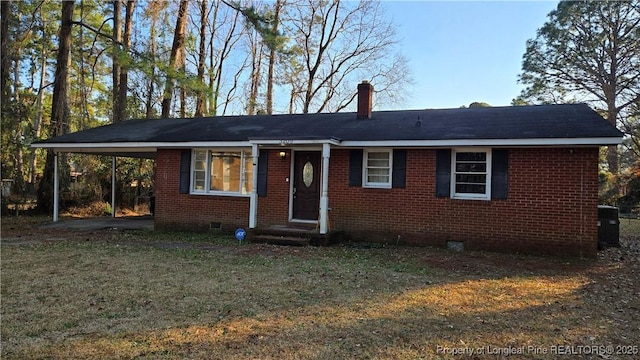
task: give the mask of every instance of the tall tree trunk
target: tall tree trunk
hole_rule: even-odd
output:
[[[261,75],[261,70],[263,51],[263,43],[258,40],[258,35],[256,31],[256,37],[251,44],[251,77],[250,90],[247,108],[247,115],[256,115],[257,111],[258,94],[260,85]]]
[[[612,57],[611,61],[608,65],[608,68],[604,77],[605,81],[602,87],[606,101],[607,111],[607,119],[613,126],[617,128],[617,123],[619,112],[619,110],[616,104],[616,98],[620,89],[617,74],[619,73],[618,68],[620,59],[619,58],[618,39],[617,35],[610,45],[610,53]],[[607,153],[606,157],[609,169],[612,174],[618,175],[619,167],[618,149],[616,145],[610,145],[607,149]],[[622,24],[619,23],[619,17],[614,22],[616,28],[622,28]],[[636,45],[636,50],[640,50],[637,46]]]
[[[152,117],[153,113],[153,108],[156,76],[155,69],[155,65],[153,64],[151,66],[151,71],[149,77],[149,84],[147,88],[147,94],[145,104],[145,117],[148,119]],[[155,61],[155,42],[154,38],[155,32],[155,28],[156,27],[152,26],[151,30],[150,43],[150,55],[153,63]]]
[[[14,169],[15,173],[15,179],[14,186],[17,192],[20,193],[24,192],[25,188],[24,173],[23,169],[24,167],[23,137],[22,123],[20,123],[17,128],[15,143],[16,143],[16,149]]]
[[[180,86],[180,118],[186,118],[187,92],[186,85],[183,81]],[[183,49],[180,53],[181,60],[180,61],[182,65],[181,70],[182,74],[186,74],[186,53]]]
[[[2,99],[2,112],[4,112],[6,108],[5,107],[10,98],[9,93],[10,74],[9,71],[11,67],[11,60],[9,44],[9,29],[10,17],[12,16],[10,7],[11,3],[10,1],[0,1],[0,13],[1,17],[0,22],[0,54],[1,58],[0,71],[0,95]]]
[[[176,72],[183,67],[180,61],[183,58],[180,53],[184,51],[185,32],[187,20],[187,13],[189,0],[180,0],[179,10],[178,13],[171,52],[169,62],[170,73],[167,74],[166,82],[162,104],[162,118],[169,118],[174,88],[174,79],[175,75],[171,72]]]
[[[216,60],[214,48],[214,44],[216,31],[216,27],[218,19],[218,12],[220,7],[218,3],[214,1],[212,4],[213,13],[211,19],[211,32],[209,40],[209,87],[208,114],[214,116],[216,115],[217,109],[217,102],[218,94],[215,90],[216,77],[215,66]]]
[[[209,61],[210,68],[209,75],[209,89],[208,114],[214,116],[216,115],[217,103],[217,98],[218,94],[214,90],[214,84],[216,81],[214,70],[215,61],[214,52],[214,34],[212,33],[210,38]],[[215,23],[215,17],[214,20]]]
[[[69,128],[68,74],[70,63],[71,34],[75,1],[62,1],[62,8],[61,25],[58,37],[59,42],[58,47],[57,60],[54,79],[54,84],[51,117],[51,136],[58,136],[67,133]],[[51,212],[53,208],[53,185],[54,155],[52,151],[48,151],[47,154],[44,173],[38,191],[37,202],[38,200],[37,209],[42,212]],[[66,157],[63,157],[59,167],[60,183],[60,188],[65,188],[69,181],[69,168],[66,162]]]
[[[266,108],[267,114],[273,114],[273,99],[274,77],[274,71],[276,59],[276,49],[277,47],[275,43],[272,43],[269,47],[269,59],[267,81]],[[283,0],[276,0],[274,7],[274,16],[272,24],[272,29],[274,33],[278,33],[279,19],[281,9],[283,4]]]
[[[201,23],[200,30],[200,41],[198,57],[198,67],[197,74],[200,87],[197,92],[196,107],[194,117],[203,117],[206,109],[206,93],[204,90],[205,83],[204,78],[206,58],[206,32],[208,20],[208,9],[207,0],[202,0],[201,5],[201,15],[200,19]]]
[[[148,10],[151,18],[150,33],[150,46],[151,68],[149,76],[149,84],[147,88],[145,111],[145,117],[148,119],[152,118],[153,114],[154,100],[154,96],[156,81],[156,67],[155,63],[156,57],[156,28],[158,20],[158,16],[161,6],[158,1],[151,1]]]
[[[606,158],[609,170],[612,174],[617,175],[619,171],[619,166],[618,149],[616,145],[611,145],[607,147],[607,151]],[[608,96],[607,103],[607,119],[612,125],[617,127],[618,110],[616,106],[615,98],[615,94],[611,94],[614,96]]]
[[[127,105],[128,83],[128,74],[129,66],[126,62],[124,65],[120,63],[120,77],[119,77],[117,101],[118,105],[118,114],[114,118],[114,122],[122,121],[127,119]],[[134,9],[135,9],[135,0],[128,0],[126,4],[125,24],[123,38],[122,37],[123,56],[128,56],[131,45],[132,25]]]
[[[40,76],[37,98],[37,115],[34,126],[34,138],[39,140],[40,139],[44,113],[43,109],[44,91],[44,87],[45,87],[48,52],[46,44],[46,32],[43,25],[42,32],[42,48],[40,49],[41,53]],[[35,185],[36,179],[37,157],[36,149],[32,149],[29,170],[29,183]],[[41,16],[45,15],[41,10]]]
[[[292,85],[292,89],[290,94],[289,107],[289,114],[293,114],[294,109],[294,105],[296,93],[294,86],[295,85]]]
[[[20,193],[24,191],[24,174],[23,169],[24,165],[23,146],[23,134],[22,121],[19,121],[16,128],[15,142],[16,146],[15,151],[15,158],[14,169],[15,173],[14,184],[16,191]],[[20,49],[16,49],[15,59],[13,68],[14,72],[13,88],[14,100],[16,104],[20,104],[20,62],[21,58],[20,53]]]
[[[116,123],[122,120],[120,117],[122,112],[121,109],[122,105],[119,101],[120,85],[121,66],[119,58],[120,56],[120,45],[122,36],[121,27],[121,15],[122,5],[121,0],[113,0],[113,35],[114,41],[113,45],[112,64],[113,100],[113,107],[112,122]]]

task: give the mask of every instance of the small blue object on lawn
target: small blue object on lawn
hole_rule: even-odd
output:
[[[244,229],[240,228],[238,228],[235,232],[235,236],[237,240],[241,243],[245,238],[246,236],[246,232]]]

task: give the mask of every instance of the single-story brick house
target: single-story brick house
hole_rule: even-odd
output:
[[[391,111],[371,112],[373,87],[365,82],[358,85],[358,113],[233,116],[184,119],[132,120],[57,137],[33,145],[59,152],[78,152],[156,158],[156,196],[155,229],[263,228],[308,224],[320,234],[341,231],[356,240],[443,246],[451,242],[469,249],[594,257],[597,251],[597,222],[599,146],[620,144],[623,136],[618,130],[585,104]]]

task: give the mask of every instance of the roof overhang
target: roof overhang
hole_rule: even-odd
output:
[[[75,153],[97,155],[101,155],[121,157],[145,158],[154,159],[158,148],[152,147],[130,146],[111,146],[107,144],[93,143],[76,144],[56,143],[39,143],[30,145],[33,148],[40,148],[56,152],[69,153]]]
[[[600,138],[542,138],[520,139],[457,139],[435,140],[409,140],[387,141],[342,141],[339,146],[346,147],[444,147],[475,146],[491,147],[500,146],[529,146],[533,147],[542,146],[596,146],[617,145],[622,142],[622,138],[616,137],[604,137]]]
[[[312,145],[327,144],[342,147],[430,147],[436,148],[470,146],[496,147],[513,146],[521,147],[554,146],[598,146],[617,145],[621,143],[622,139],[618,137],[603,137],[599,138],[574,138],[510,139],[458,139],[436,140],[395,140],[373,141],[342,141],[336,138],[320,139],[301,139],[297,138],[281,139],[263,139],[257,138],[246,141],[231,141],[221,142],[217,141],[195,142],[120,142],[98,143],[56,143],[52,142],[34,143],[31,147],[52,150],[56,152],[79,153],[125,157],[148,158],[154,158],[158,149],[212,148],[229,148],[259,146],[281,146]]]
[[[251,143],[247,141],[241,141],[239,142],[120,142],[98,143],[57,143],[51,142],[35,143],[30,146],[36,148],[41,148],[57,152],[78,153],[124,157],[154,158],[158,148],[177,149],[207,147],[224,147],[228,148],[237,147],[251,147]]]

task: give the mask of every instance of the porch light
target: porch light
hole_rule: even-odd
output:
[[[281,151],[279,154],[280,157],[283,162],[286,158],[286,153],[285,151]]]

